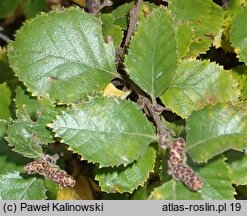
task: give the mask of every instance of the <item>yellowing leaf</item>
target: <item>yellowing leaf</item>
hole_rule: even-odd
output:
[[[129,91],[125,92],[118,89],[111,83],[109,83],[106,87],[103,93],[103,96],[114,96],[119,97],[123,99],[127,97],[131,92],[132,91]]]
[[[87,1],[85,0],[70,0],[81,7],[86,7],[87,5]]]
[[[57,200],[80,200],[80,198],[78,194],[76,192],[74,188],[60,188],[60,189],[57,196]]]

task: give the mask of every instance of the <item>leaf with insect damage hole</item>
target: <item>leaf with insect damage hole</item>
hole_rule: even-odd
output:
[[[57,137],[61,137],[63,142],[67,143],[70,146],[69,149],[81,155],[83,159],[99,163],[101,167],[125,165],[129,164],[136,160],[145,153],[151,142],[155,140],[155,134],[152,126],[145,116],[140,111],[138,107],[133,102],[122,100],[115,98],[102,97],[92,99],[78,108],[73,108],[62,115],[50,125]]]

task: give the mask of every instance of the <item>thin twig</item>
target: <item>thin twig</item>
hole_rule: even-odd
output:
[[[172,132],[168,129],[165,126],[162,121],[160,117],[160,114],[166,109],[160,105],[153,105],[151,101],[148,97],[141,95],[139,95],[137,102],[147,115],[152,118],[154,123],[155,123],[157,129],[158,141],[161,146],[165,146],[167,147],[171,144],[170,140]]]
[[[157,131],[159,134],[163,133],[167,131],[167,129],[162,122],[160,116],[160,109],[157,113],[156,108],[156,106],[154,106],[149,98],[146,97],[142,95],[139,95],[138,101],[137,101],[141,108],[143,108],[144,112],[153,119],[157,127]]]
[[[128,30],[126,38],[125,37],[124,47],[128,47],[131,37],[133,33],[136,29],[138,19],[138,15],[140,10],[141,5],[143,2],[143,0],[137,0],[137,2],[130,11],[130,18]]]
[[[143,0],[137,0],[137,2],[130,11],[129,16],[129,25],[128,27],[126,36],[123,43],[122,42],[122,46],[117,49],[116,50],[116,61],[117,65],[121,67],[122,65],[124,52],[125,50],[129,45],[131,37],[136,29],[137,24],[138,20],[138,16],[141,5],[143,2]]]

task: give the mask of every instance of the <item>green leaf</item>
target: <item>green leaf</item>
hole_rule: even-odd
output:
[[[29,91],[34,95],[43,96],[49,95],[52,100],[58,100],[64,102],[75,102],[86,95],[93,91],[101,91],[110,81],[116,75],[115,60],[115,51],[113,45],[105,43],[102,36],[101,23],[97,18],[77,8],[71,8],[61,12],[52,12],[48,14],[43,14],[30,21],[25,23],[23,27],[16,33],[16,41],[9,44],[8,52],[10,64],[19,78],[27,86]]]
[[[240,82],[239,86],[241,90],[241,98],[245,100],[247,99],[247,73],[246,73],[242,75],[242,78]]]
[[[145,152],[151,141],[155,140],[155,135],[151,125],[133,102],[121,100],[119,99],[102,97],[104,98],[99,98],[91,99],[90,102],[86,103],[80,108],[74,108],[71,110],[66,112],[54,122],[51,126],[58,137],[61,137],[64,142],[70,145],[71,150],[80,154],[85,159],[94,162],[99,162],[101,167],[110,166],[117,166],[122,164],[127,165],[138,159]]]
[[[247,4],[246,0],[231,0],[230,2],[229,0],[228,6],[228,10],[232,10],[234,11],[245,8],[247,5]]]
[[[246,8],[241,11],[241,12],[236,14],[235,18],[233,20],[230,33],[230,40],[232,44],[239,56],[240,60],[245,62],[246,64],[247,62],[247,42],[246,44],[247,36],[247,10]],[[238,27],[241,26],[241,28]]]
[[[4,119],[8,120],[11,116],[10,108],[11,100],[11,91],[9,87],[8,87],[6,83],[2,84],[0,84],[0,119]]]
[[[158,96],[167,88],[173,77],[176,66],[177,61],[176,52],[176,42],[175,35],[173,27],[172,19],[169,13],[163,8],[156,9],[158,10],[153,10],[152,14],[147,17],[144,21],[140,23],[134,36],[130,44],[129,53],[126,58],[125,65],[127,71],[130,75],[130,78],[140,86],[144,90],[152,96],[153,98]]]
[[[247,116],[246,107],[235,106],[228,104],[216,104],[218,105],[205,107],[204,109],[193,113],[187,122],[187,150],[190,155],[194,161],[201,162],[205,162],[211,158],[225,151],[230,149],[234,149],[241,150],[247,146],[246,139],[247,141]]]
[[[111,14],[114,18],[114,24],[120,26],[123,30],[127,30],[128,29],[129,21],[129,13],[132,8],[133,8],[134,4],[133,0],[132,2],[127,3],[123,4],[116,8],[111,12]],[[158,6],[153,3],[145,2],[143,2],[140,8],[138,16],[138,21],[142,21],[152,10],[158,7]]]
[[[105,41],[108,41],[108,38],[111,37],[113,41],[113,43],[115,47],[119,47],[122,41],[123,36],[122,29],[120,26],[114,25],[114,17],[110,14],[104,14],[100,15],[100,18],[103,23],[102,27],[103,31],[103,33]]]
[[[161,96],[162,102],[174,112],[181,116],[181,117],[186,118],[190,115],[193,110],[198,110],[204,107],[209,104],[214,104],[220,102],[234,101],[238,99],[238,93],[237,84],[231,76],[231,74],[224,70],[219,66],[213,63],[210,63],[206,61],[192,60],[185,60],[179,64],[174,77],[172,82],[171,80],[169,87]]]
[[[56,200],[57,198],[58,192],[59,194],[59,189],[61,189],[61,187],[56,183],[50,180],[44,178],[43,180],[45,187],[47,190],[46,192],[47,200]]]
[[[238,185],[240,186],[236,186],[236,191],[239,193],[235,196],[237,200],[246,200],[247,196],[247,185]]]
[[[9,148],[5,139],[3,138],[6,136],[7,130],[8,122],[2,119],[0,119],[0,143],[1,147],[0,150],[0,154],[2,153],[6,153],[4,152],[8,151]]]
[[[34,0],[25,0],[23,4],[21,4],[21,7],[24,13],[27,18],[32,18],[36,16],[39,12],[44,12],[48,11],[47,3],[46,0],[32,1]]]
[[[12,1],[6,0],[1,0],[0,3],[0,19],[3,18],[10,16],[13,14],[21,0],[10,0]]]
[[[175,23],[185,22],[189,22],[193,28],[195,34],[193,40],[193,42],[190,47],[190,51],[186,56],[193,57],[199,56],[197,55],[203,53],[208,49],[213,42],[215,38],[220,30],[223,18],[223,10],[211,0],[198,1],[194,0],[190,0],[182,1],[178,0],[174,0],[169,3],[169,9],[171,9],[172,14],[175,19]]]
[[[222,25],[221,30],[216,38],[215,37],[214,46],[217,48],[221,47],[224,51],[229,52],[237,52],[234,49],[233,45],[230,40],[230,32],[233,20],[236,15],[240,13],[242,9],[246,7],[246,0],[233,0],[226,2],[226,4],[227,10],[224,10],[224,19]]]
[[[120,26],[122,29],[127,30],[128,24],[128,16],[129,12],[133,6],[135,4],[132,2],[128,3],[126,3],[118,7],[111,12],[111,14],[114,18],[114,24]]]
[[[163,116],[162,118],[162,122],[165,126],[167,128],[172,131],[172,135],[173,134],[177,137],[182,137],[184,136],[185,128],[185,120],[183,119],[174,120],[173,122],[168,121],[167,122]]]
[[[0,59],[0,74],[1,74],[0,79],[0,83],[3,83],[9,80],[10,78],[10,69],[6,62],[4,61],[5,59],[4,60]],[[1,51],[1,46],[0,48],[0,53]],[[1,52],[0,54],[0,58],[1,58]]]
[[[7,49],[5,47],[1,47],[0,45],[0,61],[2,61],[4,63],[8,64]]]
[[[214,160],[213,160],[201,167],[199,171],[198,172],[204,182],[204,186],[201,191],[201,192],[203,199],[208,200],[230,200],[234,199],[235,191],[233,187],[232,188],[232,183],[231,174],[229,168],[225,162],[225,158],[221,157],[219,157]]]
[[[176,23],[175,26],[175,30],[177,45],[177,55],[180,60],[190,51],[190,46],[193,41],[194,32],[190,24],[188,22],[186,23]]]
[[[247,84],[246,86],[247,80],[247,73],[245,74],[243,74],[242,78],[239,84],[239,85],[241,89],[241,98],[244,98],[242,99],[247,100]]]
[[[240,65],[232,69],[231,70],[232,74],[234,78],[238,83],[238,87],[240,91],[240,97],[244,100],[246,100],[247,98],[247,69],[245,64],[241,65]]]
[[[217,200],[234,199],[234,193],[235,195],[234,189],[232,186],[232,181],[230,177],[230,172],[225,162],[224,163],[224,158],[220,157],[202,166],[192,165],[192,168],[197,172],[195,173],[203,179],[204,185],[200,192],[193,192],[189,190],[179,181],[172,180],[168,182],[163,183],[160,187],[155,188],[155,189],[151,194],[150,199],[181,200],[197,200],[201,199],[210,200]]]
[[[23,168],[26,163],[28,163],[28,160],[23,157],[12,151],[11,150],[7,144],[8,143],[1,143],[0,146],[2,148],[0,152],[0,176],[10,172],[24,172]]]
[[[229,152],[231,153],[227,154],[228,158],[227,162],[229,167],[231,171],[231,177],[233,181],[234,184],[239,185],[247,185],[247,174],[246,176],[247,170],[247,155],[242,153],[243,152],[236,152],[236,157],[233,152]]]
[[[24,157],[17,153],[12,151],[11,149],[4,138],[6,136],[7,130],[7,121],[4,121],[0,120],[0,175],[5,174],[9,172],[15,171],[22,172],[25,164],[28,163],[28,160],[24,158]]]
[[[42,99],[35,97],[32,96],[19,85],[16,88],[15,104],[17,110],[16,112],[18,117],[18,113],[25,112],[28,114],[33,121],[37,121],[37,120],[40,116],[40,112],[43,112],[44,106],[42,103],[44,102],[42,101],[47,101],[44,103],[48,103],[47,107],[53,109],[52,103],[48,98]],[[55,115],[54,113],[53,116]]]
[[[0,191],[0,199],[9,200],[32,199],[44,199],[46,198],[45,194],[45,190],[42,179],[34,178],[33,177],[28,179],[24,178],[23,167],[28,161],[23,157],[19,154],[13,152],[7,144],[3,137],[7,136],[6,135],[7,129],[7,121],[0,120],[0,186],[1,184]]]
[[[36,158],[41,158],[42,154],[42,149],[41,145],[44,144],[42,140],[39,139],[35,133],[34,128],[35,126],[32,121],[30,121],[27,116],[26,118],[22,118],[22,120],[17,120],[11,123],[8,128],[8,137],[6,137],[6,139],[9,143],[10,146],[16,147],[12,150],[16,152],[17,152],[25,156],[25,157]]]
[[[153,171],[155,159],[156,151],[151,145],[147,150],[144,155],[135,162],[132,163],[127,166],[126,167],[122,166],[115,168],[102,168],[97,171],[96,176],[96,180],[98,180],[102,191],[113,193],[111,192],[119,192],[121,193],[126,192],[130,192],[130,193],[139,186],[144,184],[149,176],[149,173]]]
[[[170,180],[170,181],[163,184],[159,187],[155,188],[153,192],[151,194],[149,198],[149,199],[156,200],[200,200],[202,199],[201,194],[200,192],[193,192],[189,190],[180,182],[174,180]]]
[[[16,77],[14,77],[13,72],[10,67],[8,63],[7,51],[4,47],[3,49],[0,45],[0,83],[2,83],[6,82],[11,89],[14,89],[15,85],[16,85],[17,81]]]
[[[134,190],[131,196],[131,200],[147,200],[148,198],[148,191],[146,187],[140,187],[142,186],[138,187],[135,191]]]
[[[1,142],[0,145],[1,148],[0,153],[0,175],[2,175],[11,172],[23,172],[23,169],[24,165],[28,163],[29,161],[20,155],[15,152],[13,152],[6,142]],[[1,121],[0,124],[2,123]],[[2,138],[3,140],[3,137],[1,137]],[[2,136],[2,134],[0,135]]]
[[[11,78],[10,73],[11,75],[10,70],[10,69],[6,62],[5,62],[0,59],[0,75],[1,73],[0,79],[0,83],[3,83],[7,81]]]
[[[47,124],[52,122],[55,117],[57,113],[53,105],[50,100],[46,98],[40,99],[35,99],[25,95],[21,88],[17,88],[16,98],[17,104],[17,117],[19,118],[10,123],[8,128],[6,140],[8,141],[10,145],[15,147],[13,150],[27,157],[32,158],[39,158],[43,155],[42,146],[48,143],[53,141],[53,136],[51,132],[47,128]],[[21,102],[24,103],[21,106]]]
[[[0,193],[0,199],[5,200],[39,200],[46,199],[45,190],[42,179],[32,178],[26,179],[22,178],[18,172],[9,172],[11,173],[7,173],[4,175],[0,175],[0,186],[1,184]]]
[[[121,193],[123,194],[119,193],[102,193],[102,200],[129,200],[130,195],[127,193]]]

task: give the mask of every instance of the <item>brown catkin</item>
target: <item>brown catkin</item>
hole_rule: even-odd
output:
[[[35,174],[39,173],[39,174],[43,175],[47,169],[48,165],[49,166],[48,162],[47,162],[43,160],[36,160],[38,161],[34,161],[27,164],[24,168],[25,172],[28,174]]]
[[[196,175],[192,169],[188,166],[184,164],[179,164],[181,165],[177,165],[173,166],[173,176],[177,179],[183,182],[184,182],[185,185],[192,190],[197,191],[203,188],[203,182],[200,177]]]
[[[196,191],[200,190],[203,186],[203,182],[201,178],[195,174],[193,170],[187,165],[186,164],[185,142],[183,138],[181,138],[179,138],[173,142],[169,149],[168,169],[167,173],[175,179],[178,180],[182,181],[188,188],[194,191]]]
[[[69,175],[64,171],[54,167],[47,170],[47,171],[44,175],[46,178],[51,180],[55,182],[64,187],[74,187],[75,183],[75,180]]]
[[[178,139],[174,141],[170,147],[169,158],[171,164],[174,165],[180,164],[185,162],[186,158],[185,152],[184,148],[185,150],[185,142],[182,138],[178,138]]]
[[[25,172],[28,174],[39,174],[44,176],[48,179],[55,182],[61,186],[64,187],[74,187],[75,185],[75,180],[72,176],[68,175],[65,171],[60,169],[58,166],[53,163],[50,163],[50,162],[43,159],[44,160],[39,160],[28,163],[24,168]]]

